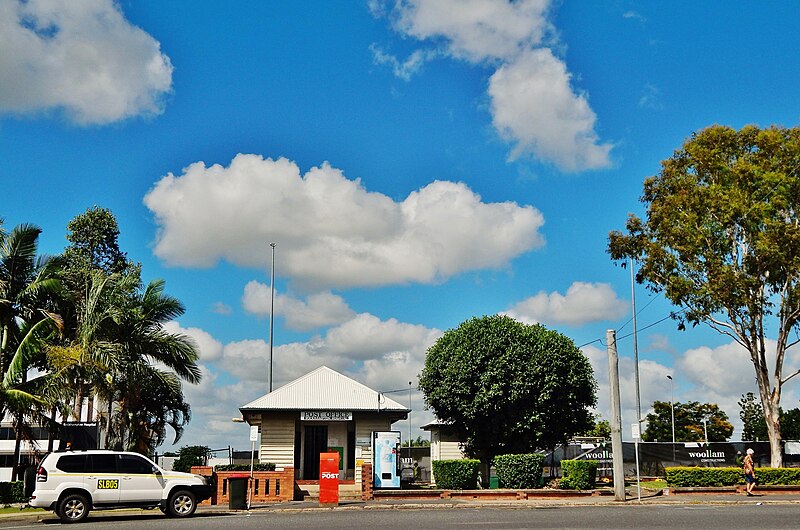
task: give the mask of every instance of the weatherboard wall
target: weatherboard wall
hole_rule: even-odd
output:
[[[274,463],[278,469],[286,467],[294,466],[294,451],[296,414],[280,414],[276,415],[270,415],[263,419],[260,427],[261,433],[261,443],[259,457],[260,462]]]

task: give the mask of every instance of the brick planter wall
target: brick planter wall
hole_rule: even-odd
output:
[[[209,466],[191,466],[190,472],[193,474],[201,475],[208,478],[210,482],[213,481],[213,467]],[[203,501],[198,505],[202,506],[207,506],[216,504],[216,491],[212,491],[212,497]]]
[[[281,502],[294,500],[295,486],[294,467],[287,467],[282,471],[254,471],[252,480],[251,487],[252,495],[251,500],[252,504],[268,502]],[[213,499],[213,504],[228,504],[228,476],[233,475],[249,474],[249,472],[237,471],[215,471],[214,476],[216,483],[216,494]]]

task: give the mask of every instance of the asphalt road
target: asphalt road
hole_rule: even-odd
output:
[[[112,528],[119,530],[147,528],[195,530],[216,529],[234,530],[256,528],[305,529],[463,529],[586,529],[592,528],[635,529],[679,529],[700,528],[709,530],[766,529],[798,528],[798,504],[776,504],[764,503],[758,506],[755,501],[751,504],[731,505],[636,505],[562,506],[513,508],[484,507],[425,509],[384,509],[280,512],[254,511],[249,514],[201,513],[192,518],[184,520],[168,519],[158,512],[133,515],[108,512],[93,512],[85,522],[71,528],[91,529]],[[0,522],[4,528],[32,528],[43,529],[61,526],[57,518],[50,518],[40,521],[16,521]]]

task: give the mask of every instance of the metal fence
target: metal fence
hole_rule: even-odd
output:
[[[753,448],[756,466],[770,466],[770,448],[768,442],[740,442],[712,442],[707,444],[702,442],[642,442],[638,444],[639,453],[640,473],[645,476],[663,476],[665,467],[682,466],[723,467],[739,467],[747,448]],[[589,459],[598,461],[598,476],[610,476],[612,472],[612,453],[611,442],[606,443],[595,443],[571,444],[557,448],[554,452],[548,454],[545,460],[545,476],[560,476],[560,463],[562,459]],[[635,465],[636,459],[635,446],[634,442],[623,442],[623,459],[625,474],[632,475],[636,473]],[[800,455],[793,453],[794,443],[788,442],[783,445],[784,449],[783,459],[785,467],[800,467]],[[790,451],[786,452],[788,446]]]

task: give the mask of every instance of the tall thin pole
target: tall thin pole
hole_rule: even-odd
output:
[[[609,369],[609,383],[611,394],[611,420],[610,424],[612,447],[613,474],[615,501],[625,501],[625,492],[622,439],[621,430],[621,411],[619,381],[618,359],[615,330],[607,330],[606,335]]]
[[[411,458],[412,434],[411,416],[412,402],[411,398],[412,394],[412,383],[410,380],[409,383],[408,397],[409,405],[408,425],[409,437],[409,442],[408,446],[409,448],[409,452],[408,457]]]
[[[274,313],[274,283],[275,261],[275,253],[276,243],[271,241],[270,245],[272,252],[272,260],[271,269],[270,288],[271,292],[270,309],[269,336],[269,392],[272,392],[273,388],[273,335]]]
[[[671,389],[671,399],[670,403],[671,409],[671,415],[672,437],[672,442],[673,462],[675,462],[675,445],[676,441],[675,434],[675,428],[674,405],[674,383],[672,375],[667,375],[667,377],[670,381]]]
[[[633,334],[633,344],[635,367],[635,387],[636,395],[637,417],[637,423],[641,424],[642,420],[640,396],[639,366],[638,359],[637,326],[635,295],[634,280],[634,263],[631,257],[630,262],[631,286],[632,312]]]

